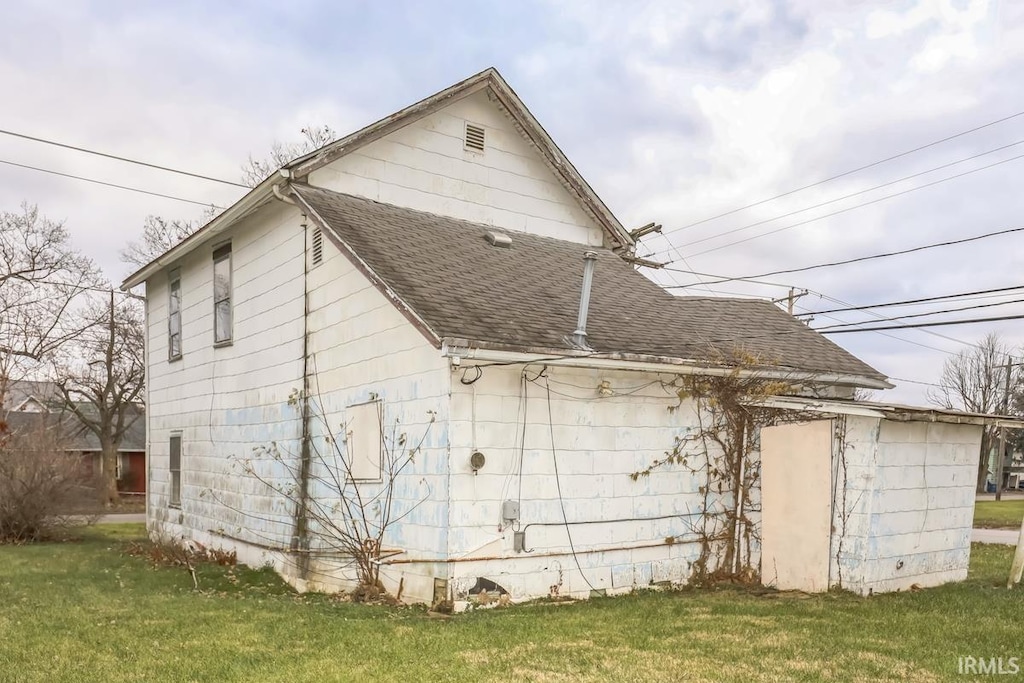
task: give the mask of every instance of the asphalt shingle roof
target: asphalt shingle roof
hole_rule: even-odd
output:
[[[499,230],[513,240],[509,249],[492,246],[485,236],[495,228],[299,184],[293,186],[299,196],[441,339],[454,338],[514,350],[571,350],[581,290],[584,252],[593,251],[597,256],[587,327],[587,343],[598,352],[640,354],[712,363],[735,357],[738,351],[759,355],[765,364],[804,371],[834,372],[883,379],[883,375],[767,301],[674,296],[639,273],[610,250],[526,233]]]
[[[65,411],[56,406],[50,412],[24,412],[12,411],[0,417],[11,431],[29,433],[41,427],[48,429],[55,429],[67,450],[78,451],[97,451],[101,449],[98,437],[91,431],[70,411]],[[146,450],[146,422],[144,411],[141,407],[134,411],[138,416],[125,432],[118,450],[122,452],[140,452]],[[88,412],[93,412],[92,408],[83,404],[82,409]]]

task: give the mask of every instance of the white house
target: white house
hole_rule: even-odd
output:
[[[816,515],[812,575],[788,576],[782,583],[812,589],[841,585],[866,592],[963,578],[966,568],[975,460],[966,457],[981,432],[977,423],[945,431],[907,429],[908,420],[935,420],[936,413],[863,406],[847,401],[856,387],[887,388],[884,376],[767,302],[673,297],[633,269],[634,241],[495,70],[489,69],[283,167],[195,234],[128,278],[122,287],[146,286],[148,337],[149,531],[234,548],[245,562],[271,563],[300,589],[349,586],[352,576],[344,558],[320,541],[307,516],[265,482],[292,485],[282,462],[254,457],[253,449],[274,448],[288,464],[299,461],[304,448],[329,448],[314,416],[324,416],[366,495],[380,493],[383,432],[396,426],[424,446],[393,486],[397,522],[387,530],[381,576],[387,588],[410,601],[463,600],[483,586],[523,600],[553,594],[578,596],[688,579],[698,550],[687,534],[700,503],[700,479],[684,469],[665,468],[647,477],[630,476],[659,458],[697,421],[692,401],[681,400],[672,382],[680,376],[729,374],[736,349],[771,362],[750,371],[806,387],[788,408],[825,413],[801,450],[815,505],[809,512],[787,508],[787,439],[771,453],[764,540],[777,578],[787,545],[805,543],[789,522],[795,513]],[[912,444],[921,457],[889,472],[887,459],[905,457],[899,444]],[[312,504],[330,508],[328,491],[307,480]],[[894,484],[914,490],[913,501],[882,492]],[[834,446],[839,422],[852,430],[842,449]],[[590,297],[583,333],[578,320],[584,289]],[[263,482],[231,465],[251,461]],[[898,553],[920,558],[889,568]],[[892,549],[878,539],[903,534]]]

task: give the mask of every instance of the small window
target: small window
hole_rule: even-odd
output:
[[[214,270],[213,275],[214,301],[214,340],[215,344],[229,343],[232,339],[232,311],[231,302],[232,288],[231,277],[232,273],[231,262],[231,245],[227,244],[217,248],[213,253]]]
[[[347,409],[348,427],[346,442],[346,449],[353,480],[375,481],[380,480],[382,465],[382,403],[377,401],[351,406]]]
[[[314,266],[320,265],[323,259],[323,235],[320,226],[315,226],[312,228],[311,241],[311,259]]]
[[[481,126],[467,122],[465,126],[465,132],[464,147],[468,150],[478,152],[483,152],[485,148],[485,129]]]
[[[168,357],[169,361],[180,359],[182,355],[181,334],[181,288],[180,271],[176,270],[171,273],[169,282],[168,321]]]
[[[181,434],[170,435],[169,452],[170,492],[169,505],[172,507],[180,507],[181,501]]]

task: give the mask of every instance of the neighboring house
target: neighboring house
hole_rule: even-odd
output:
[[[0,407],[0,412],[6,413],[10,411],[21,412],[41,412],[54,402],[61,399],[55,383],[47,381],[15,380],[5,384],[3,395],[3,403]]]
[[[51,382],[27,381],[16,381],[9,384],[4,412],[8,428],[13,431],[29,431],[41,428],[55,431],[60,443],[69,456],[80,460],[83,477],[92,479],[104,473],[99,439],[69,410],[64,409],[55,386]],[[118,449],[117,477],[120,491],[127,494],[145,494],[146,473],[146,422],[143,408],[139,407],[132,417],[133,422],[125,434]],[[95,408],[87,404],[79,404],[79,409],[87,413]]]
[[[686,540],[688,518],[700,503],[698,477],[673,467],[636,481],[630,476],[664,454],[696,421],[692,402],[680,399],[669,385],[678,375],[727,375],[739,361],[760,358],[760,367],[740,370],[804,386],[790,409],[823,413],[798,439],[810,470],[801,480],[814,487],[811,526],[785,502],[804,495],[787,489],[789,436],[775,442],[765,466],[774,510],[764,512],[774,575],[814,590],[840,585],[867,593],[966,577],[974,471],[983,417],[861,404],[849,400],[856,388],[890,388],[883,375],[769,303],[749,300],[674,297],[633,269],[634,241],[496,72],[488,70],[285,166],[199,231],[124,281],[123,288],[147,285],[148,529],[154,535],[233,547],[246,563],[270,563],[299,588],[346,587],[352,575],[280,495],[234,466],[271,444],[293,462],[305,442],[324,448],[323,430],[303,419],[304,406],[336,428],[360,486],[374,496],[381,480],[381,427],[426,435],[422,450],[393,487],[399,521],[387,535],[384,583],[408,600],[428,602],[451,595],[460,603],[474,586],[496,583],[518,600],[558,593],[585,598],[593,589],[615,593],[656,582],[685,582],[697,548]],[[814,527],[812,569],[801,574],[777,548],[801,543],[801,526]],[[586,260],[594,264],[584,338],[576,334]],[[264,477],[288,485],[289,471],[273,460],[258,464]],[[841,449],[833,444],[840,423],[852,432]],[[940,429],[917,421],[969,421]],[[907,488],[913,496],[886,496],[883,490]],[[882,452],[905,464],[889,469]]]

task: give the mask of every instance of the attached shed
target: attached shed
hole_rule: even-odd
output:
[[[967,578],[981,432],[986,424],[1021,426],[1020,421],[994,416],[880,403],[778,397],[769,401],[773,407],[818,414],[823,418],[765,428],[761,435],[762,499],[762,582],[776,588],[818,592],[837,586],[862,595],[938,585]]]

